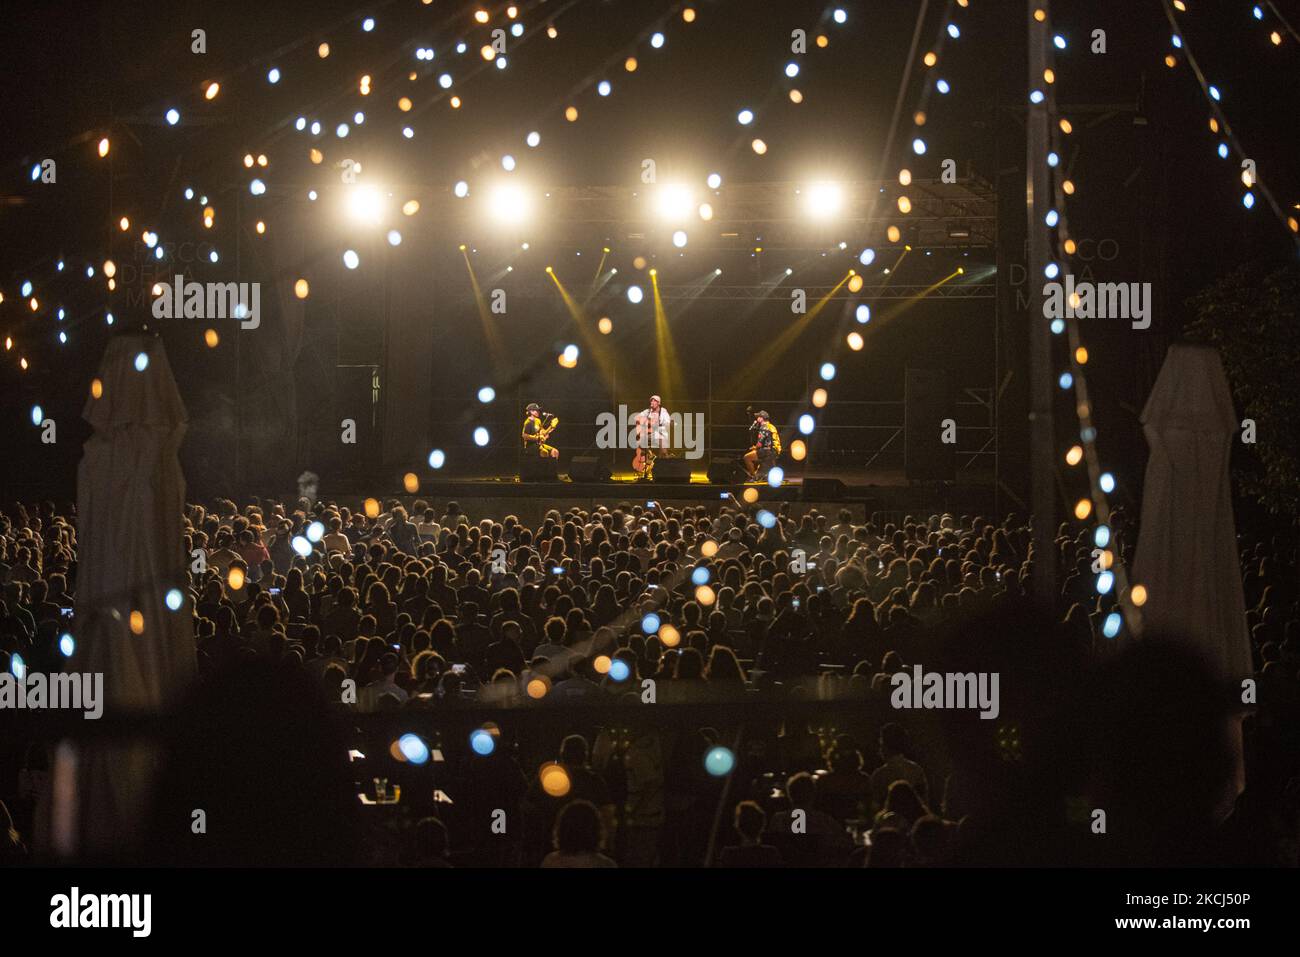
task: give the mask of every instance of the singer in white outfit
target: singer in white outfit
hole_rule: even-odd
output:
[[[669,449],[670,418],[669,413],[662,407],[660,395],[651,395],[649,407],[637,414],[638,430],[638,444],[645,442],[648,447],[661,451]],[[648,427],[648,443],[646,441]]]

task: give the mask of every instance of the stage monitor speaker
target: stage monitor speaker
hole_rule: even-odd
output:
[[[944,420],[955,419],[955,405],[951,377],[947,371],[907,367],[905,374],[904,470],[907,480],[954,482],[956,477],[955,442],[947,443],[943,441],[945,431]]]
[[[735,461],[731,459],[714,459],[707,468],[708,480],[710,484],[726,485],[739,484],[740,478]]]
[[[689,484],[691,480],[692,461],[682,458],[661,458],[656,459],[653,469],[653,481],[658,484]]]
[[[577,455],[572,458],[569,470],[569,477],[573,482],[594,483],[600,483],[609,482],[611,478],[610,468],[596,456]]]
[[[800,496],[803,501],[830,502],[836,502],[841,500],[847,490],[843,481],[833,478],[804,478],[802,483]]]
[[[520,482],[558,482],[557,465],[557,460],[548,456],[525,455],[520,461]]]

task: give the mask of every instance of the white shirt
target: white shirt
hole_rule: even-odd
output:
[[[642,410],[638,415],[638,420],[648,422],[652,443],[658,447],[666,449],[669,445],[669,438],[670,420],[669,413],[661,406],[657,413],[652,412],[649,408]]]

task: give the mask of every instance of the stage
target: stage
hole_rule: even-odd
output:
[[[610,507],[653,501],[670,506],[736,504],[754,508],[787,502],[796,516],[813,507],[831,514],[848,507],[859,518],[882,512],[886,520],[898,520],[910,513],[919,517],[937,512],[994,514],[995,508],[1005,512],[1020,508],[1004,494],[996,501],[991,476],[966,476],[958,483],[908,482],[900,470],[820,470],[790,477],[777,489],[765,483],[710,483],[704,470],[692,472],[690,482],[638,481],[632,472],[618,472],[605,482],[571,482],[562,472],[558,481],[520,481],[518,476],[452,476],[437,479],[421,478],[413,490],[390,477],[342,486],[324,479],[318,493],[323,500],[356,506],[362,497],[396,498],[409,508],[417,501],[424,501],[441,516],[448,502],[454,502],[473,519],[515,515],[528,524],[538,524],[549,509]],[[751,489],[758,494],[754,503],[746,502],[742,495]]]

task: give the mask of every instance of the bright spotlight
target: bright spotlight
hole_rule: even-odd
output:
[[[807,190],[805,201],[808,214],[817,219],[827,219],[836,215],[843,206],[843,190],[838,184],[827,182],[813,183]]]
[[[519,224],[527,219],[531,208],[528,196],[518,184],[505,183],[495,186],[488,194],[488,211],[496,222],[508,225]]]
[[[473,437],[475,444],[481,447],[486,446],[490,440],[490,436],[488,430],[481,426],[474,429]]]
[[[643,293],[642,288],[636,285],[628,286],[627,293],[627,299],[633,304],[639,304],[643,299]]]
[[[686,246],[688,241],[688,237],[686,232],[682,230],[678,230],[673,233],[672,240],[674,246],[678,248],[682,248]]]
[[[722,182],[722,178],[720,174],[715,172],[709,174],[706,180],[706,183],[709,188],[715,190],[721,187]]]
[[[376,224],[381,220],[384,206],[383,196],[376,187],[367,185],[360,185],[351,188],[348,192],[347,201],[347,210],[350,217],[359,221]]]
[[[655,199],[656,210],[660,216],[666,220],[684,220],[690,216],[694,208],[693,198],[688,188],[680,184],[666,184],[657,191]]]

